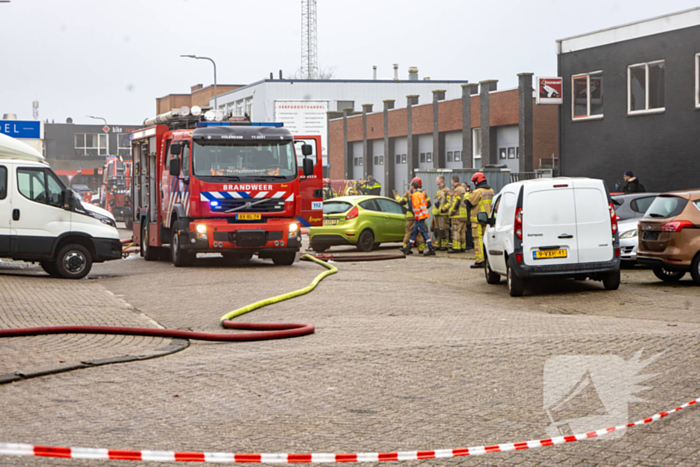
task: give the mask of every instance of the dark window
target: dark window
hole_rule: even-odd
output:
[[[687,199],[671,196],[657,196],[651,204],[643,217],[658,218],[667,218],[674,217],[680,214],[686,206],[688,201]]]
[[[381,211],[394,214],[398,214],[405,215],[405,208],[404,208],[394,201],[384,198],[379,198],[375,200],[379,205]]]
[[[359,204],[361,208],[371,211],[380,211],[380,209],[376,204],[374,199],[371,199],[360,202]]]
[[[395,162],[396,164],[400,164],[401,162],[401,155],[397,154],[395,156]]]
[[[573,118],[583,118],[603,115],[603,72],[593,72],[588,74],[577,75],[572,77],[572,106]]]
[[[349,210],[352,206],[351,204],[346,202],[335,201],[333,202],[323,202],[323,215],[338,214],[343,213]]]
[[[454,155],[453,151],[448,151],[447,154],[447,162],[453,162],[454,158],[453,153]]]
[[[6,198],[7,190],[7,171],[6,167],[0,166],[0,200]]]
[[[650,197],[640,198],[633,200],[630,205],[631,209],[639,213],[645,213],[656,197],[651,196]]]
[[[425,163],[426,161],[426,153],[420,153],[420,163]]]

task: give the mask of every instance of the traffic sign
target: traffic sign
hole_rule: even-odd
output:
[[[103,131],[106,133],[108,133],[110,129],[111,128],[105,125],[103,128]]]

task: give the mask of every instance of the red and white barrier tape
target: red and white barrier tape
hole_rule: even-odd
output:
[[[662,412],[636,422],[582,434],[523,442],[455,449],[377,453],[334,454],[330,453],[288,454],[257,454],[155,451],[133,451],[86,448],[51,447],[22,444],[0,443],[0,455],[4,455],[113,460],[201,462],[228,463],[318,463],[402,461],[438,458],[448,458],[508,451],[530,449],[573,442],[598,437],[616,431],[639,425],[647,424],[700,402],[699,398],[667,412]]]

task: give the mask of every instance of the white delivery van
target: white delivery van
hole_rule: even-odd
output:
[[[82,278],[88,274],[93,263],[121,258],[122,249],[114,217],[105,210],[81,202],[71,189],[67,189],[45,161],[41,154],[29,146],[8,136],[0,134],[0,257],[40,263],[43,269],[52,276],[75,279]]]
[[[550,277],[563,277],[600,280],[608,290],[618,289],[620,281],[620,254],[618,228],[613,204],[603,180],[583,178],[547,178],[523,181],[506,185],[494,199],[490,217],[485,213],[478,213],[479,222],[486,225],[483,241],[486,263],[484,267],[487,283],[498,284],[501,276],[506,276],[510,296],[521,296],[528,281]]]

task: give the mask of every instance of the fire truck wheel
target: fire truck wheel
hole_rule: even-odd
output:
[[[182,250],[180,247],[180,236],[175,228],[173,230],[171,236],[171,260],[174,266],[179,267],[184,267],[191,266],[194,262],[196,255]]]
[[[141,227],[141,236],[140,253],[144,260],[149,261],[153,261],[158,260],[158,249],[149,245],[148,238],[148,223],[144,222]]]
[[[286,265],[284,266],[293,265],[296,255],[294,252],[286,252],[284,253],[278,253],[273,256],[271,256],[274,264],[277,265]]]
[[[56,270],[60,277],[68,279],[80,279],[84,277],[90,272],[92,264],[92,258],[90,253],[84,246],[77,244],[69,244],[61,248],[56,258],[55,263]]]
[[[126,218],[125,221],[125,226],[127,230],[132,230],[133,228],[133,220],[130,218]]]

